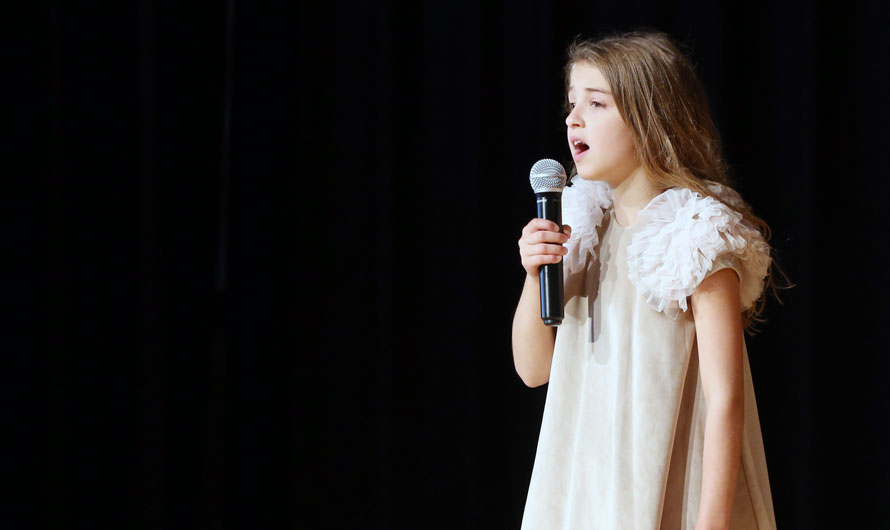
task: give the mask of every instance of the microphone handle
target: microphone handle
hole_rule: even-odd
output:
[[[550,326],[559,326],[564,318],[564,299],[563,262],[543,265],[539,270],[541,294],[541,314],[544,324]],[[561,192],[542,192],[536,193],[537,205],[537,217],[555,222],[561,229]]]

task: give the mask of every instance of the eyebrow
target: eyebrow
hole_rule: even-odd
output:
[[[583,90],[587,92],[599,92],[607,95],[611,95],[611,92],[608,91],[603,89],[597,88],[584,88]],[[569,93],[573,88],[574,87],[570,86],[569,85],[568,89]]]

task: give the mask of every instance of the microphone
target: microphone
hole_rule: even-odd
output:
[[[553,221],[561,228],[561,196],[567,180],[567,176],[563,167],[559,162],[551,159],[541,159],[533,165],[530,172],[530,184],[536,196],[537,208],[537,217]],[[541,316],[545,325],[552,326],[559,326],[564,318],[564,302],[563,261],[556,263],[546,264],[540,267],[539,273],[540,279]]]

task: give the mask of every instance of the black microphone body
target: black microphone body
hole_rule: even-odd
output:
[[[562,165],[557,161],[550,159],[542,159],[534,164],[530,172],[530,184],[536,196],[537,208],[537,217],[549,220],[557,224],[560,230],[562,229],[561,214],[561,200],[563,190],[567,183],[566,173]],[[564,319],[564,302],[563,263],[561,262],[543,265],[539,268],[540,284],[541,314],[544,324],[550,326],[559,326]]]
[[[539,269],[540,284],[541,314],[544,324],[550,326],[559,326],[564,318],[564,294],[563,263],[561,262],[542,265]],[[537,210],[537,217],[555,222],[562,230],[561,211],[561,192],[541,192],[536,194]]]

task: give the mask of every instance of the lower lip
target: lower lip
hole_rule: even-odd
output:
[[[581,152],[577,152],[573,154],[573,159],[577,161],[585,155],[590,151],[589,147],[587,150]]]

